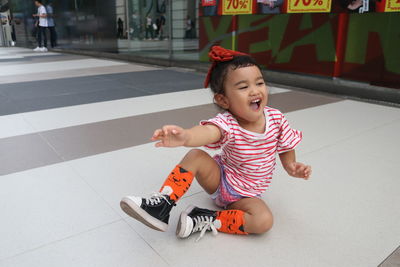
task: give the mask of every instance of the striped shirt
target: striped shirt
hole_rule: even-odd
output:
[[[221,153],[215,156],[219,157],[224,167],[227,182],[241,195],[247,197],[252,197],[260,195],[269,187],[276,164],[276,153],[281,153],[289,151],[293,149],[298,145],[302,138],[302,132],[290,128],[288,121],[280,111],[269,107],[265,107],[264,111],[266,122],[266,129],[264,133],[255,133],[242,128],[232,114],[226,111],[211,119],[199,122],[202,125],[209,124],[213,124],[219,127],[222,135],[220,140],[212,144],[204,146],[210,149],[222,149]]]

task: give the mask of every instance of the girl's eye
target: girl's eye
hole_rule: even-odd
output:
[[[261,86],[265,84],[264,82],[261,82],[256,84],[259,86]]]
[[[247,86],[245,86],[243,87],[238,88],[241,90],[248,88]]]

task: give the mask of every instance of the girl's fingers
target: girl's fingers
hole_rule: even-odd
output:
[[[156,131],[155,129],[152,139],[156,139],[157,138],[161,135],[162,131],[161,129],[157,129]]]
[[[305,179],[308,179],[310,176],[312,172],[311,167],[312,166],[307,165],[305,170],[304,173]]]
[[[163,142],[158,142],[154,144],[156,145],[154,146],[159,147],[164,147],[164,146]]]
[[[165,137],[168,135],[168,130],[165,126],[163,129],[163,133]]]

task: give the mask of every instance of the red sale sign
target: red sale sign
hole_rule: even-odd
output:
[[[215,6],[216,4],[216,0],[202,0],[202,6]]]

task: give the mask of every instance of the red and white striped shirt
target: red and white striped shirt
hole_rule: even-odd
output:
[[[269,187],[276,164],[276,153],[281,153],[289,151],[293,149],[298,145],[302,138],[302,132],[290,128],[288,122],[284,116],[279,110],[268,107],[265,107],[264,111],[266,122],[266,129],[264,133],[255,133],[242,128],[232,114],[226,111],[209,120],[201,121],[200,124],[203,125],[211,123],[219,127],[222,134],[221,139],[215,143],[204,146],[210,149],[222,149],[221,153],[217,155],[220,159],[224,167],[227,182],[241,195],[248,197],[258,196],[262,193]]]

